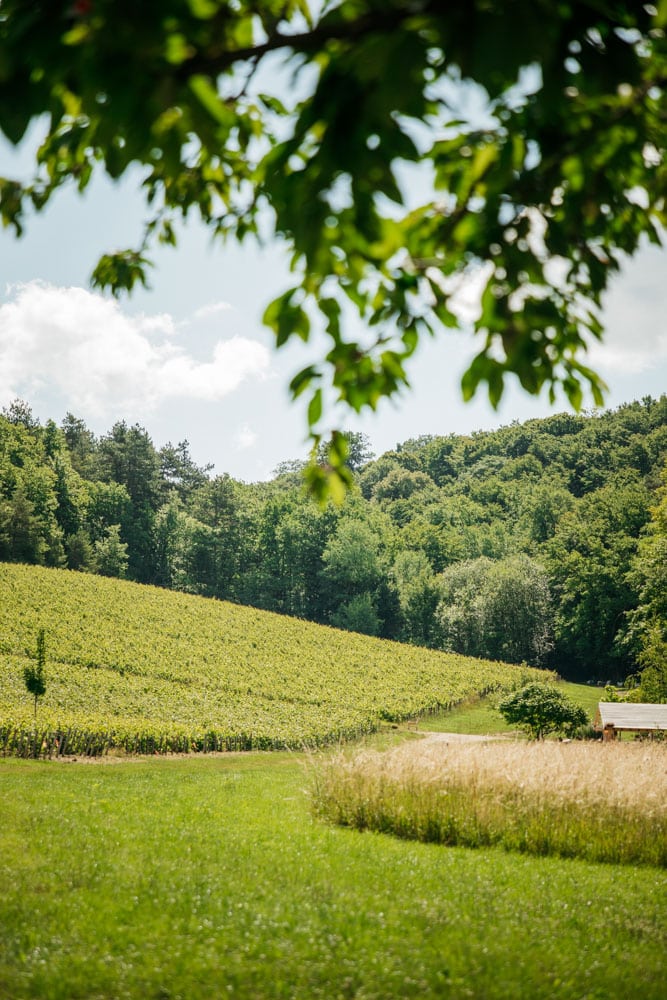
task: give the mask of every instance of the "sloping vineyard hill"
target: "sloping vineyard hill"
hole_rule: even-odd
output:
[[[30,756],[65,754],[99,754],[111,750],[143,753],[292,748],[352,739],[376,729],[383,720],[400,720],[448,707],[479,692],[511,688],[533,671],[375,639],[233,604],[75,572],[0,563],[0,753]],[[47,685],[34,718],[33,700],[26,691],[22,674],[42,627],[47,637]]]

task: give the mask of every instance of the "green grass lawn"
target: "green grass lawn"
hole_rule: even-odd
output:
[[[498,694],[465,702],[452,710],[421,718],[418,727],[421,732],[449,732],[481,735],[505,733],[509,734],[516,731],[506,723],[497,710],[497,704],[503,696]]]
[[[516,729],[507,724],[498,711],[497,706],[505,694],[499,693],[486,697],[467,701],[454,709],[431,716],[426,715],[419,721],[419,730],[426,732],[450,732],[483,735],[488,734],[515,733]],[[561,681],[557,685],[570,699],[584,708],[592,722],[594,718],[598,703],[604,696],[603,689],[570,682]]]
[[[265,998],[484,998],[489,1000],[660,997],[664,995],[667,912],[667,875],[656,870],[534,858],[492,850],[449,849],[331,827],[311,817],[308,764],[296,754],[251,754],[190,759],[153,759],[101,765],[0,759],[0,998],[58,1000]]]
[[[600,701],[605,700],[605,692],[604,688],[590,685],[575,683],[566,681],[561,681],[558,685],[564,693],[574,701],[585,709],[592,721],[594,719],[597,708]]]

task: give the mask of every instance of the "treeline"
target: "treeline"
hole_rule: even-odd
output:
[[[245,484],[193,462],[187,441],[156,448],[145,429],[120,422],[99,438],[70,413],[61,424],[36,422],[28,405],[17,400],[0,415],[0,560],[66,567],[228,600],[365,633],[478,656],[553,667],[566,677],[614,681],[642,669],[663,684],[667,614],[667,493],[664,474],[667,451],[667,395],[596,415],[561,414],[470,436],[422,437],[374,459],[362,435],[349,434],[350,462],[357,485],[342,507],[319,507],[303,493],[300,462],[284,463],[268,483]]]

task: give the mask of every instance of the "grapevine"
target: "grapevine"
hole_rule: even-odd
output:
[[[150,753],[299,748],[355,739],[378,728],[383,720],[399,721],[449,707],[481,692],[508,690],[534,674],[530,670],[381,640],[249,608],[126,582],[72,572],[0,563],[0,753],[23,756],[96,755],[108,752]],[[23,675],[27,649],[42,626],[49,634],[49,683],[41,703],[38,727],[26,702]]]

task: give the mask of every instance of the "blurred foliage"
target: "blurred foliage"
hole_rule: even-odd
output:
[[[472,279],[480,290],[479,310],[472,324],[480,348],[461,380],[466,400],[483,384],[496,405],[510,374],[530,393],[562,391],[577,410],[587,388],[600,405],[604,384],[582,361],[587,344],[601,336],[600,299],[624,256],[634,254],[644,239],[658,243],[665,220],[665,130],[667,63],[667,5],[604,1],[554,4],[546,0],[456,0],[335,0],[310,7],[307,0],[170,0],[137,4],[122,0],[56,0],[46,5],[4,0],[0,22],[0,130],[16,144],[36,118],[45,126],[32,180],[0,177],[0,216],[19,235],[31,209],[41,210],[66,183],[84,191],[98,170],[116,179],[136,166],[148,208],[141,245],[105,254],[93,272],[93,283],[120,293],[146,282],[154,246],[178,242],[178,222],[196,213],[217,238],[277,235],[290,250],[294,284],[266,307],[264,318],[279,345],[324,328],[329,340],[319,360],[300,371],[290,383],[294,398],[305,395],[315,453],[321,445],[330,404],[336,397],[358,413],[408,385],[408,363],[421,338],[459,325],[455,296]],[[311,464],[311,489],[321,497],[349,489],[345,450],[334,436],[327,466]],[[354,313],[363,321],[364,336],[354,336]]]

